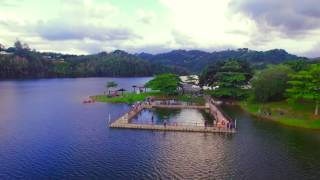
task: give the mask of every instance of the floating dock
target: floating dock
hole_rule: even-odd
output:
[[[229,117],[225,117],[221,110],[214,105],[211,101],[208,101],[205,106],[187,105],[171,105],[143,104],[139,106],[140,107],[136,109],[125,114],[112,123],[111,123],[109,127],[112,128],[118,128],[135,129],[146,130],[169,131],[174,131],[191,132],[195,132],[218,133],[236,133],[236,129],[212,127],[194,126],[183,126],[169,125],[163,126],[165,125],[147,124],[136,124],[130,123],[130,120],[134,117],[144,109],[153,108],[167,108],[200,109],[209,109],[215,118],[215,119],[220,120],[218,119],[225,120]]]
[[[167,131],[173,131],[192,132],[197,132],[216,133],[234,133],[237,131],[234,129],[220,128],[220,129],[216,127],[208,127],[190,126],[177,126],[167,125],[165,128],[163,125],[159,125],[139,124],[134,124],[128,123],[124,124],[118,123],[113,123],[109,126],[112,128],[118,128],[135,129],[148,130]]]

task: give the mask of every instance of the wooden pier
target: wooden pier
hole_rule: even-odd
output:
[[[166,127],[162,125],[141,124],[134,124],[128,123],[124,124],[118,123],[113,123],[109,126],[112,128],[118,128],[135,129],[148,130],[167,131],[173,131],[192,132],[197,132],[216,133],[234,133],[237,131],[234,129],[221,128],[213,127],[206,127],[194,126],[177,126],[167,125]]]
[[[166,108],[181,109],[206,109],[210,108],[208,106],[194,105],[162,105],[154,104],[156,105],[151,105],[151,108]]]
[[[221,118],[217,120],[225,120],[227,119],[219,109],[213,104],[209,101],[208,101],[205,106],[187,105],[168,105],[146,104],[142,104],[136,109],[125,114],[112,123],[111,123],[109,127],[112,128],[117,128],[136,129],[147,130],[168,131],[172,131],[195,132],[218,133],[236,133],[236,129],[232,129],[224,127],[207,127],[199,126],[173,125],[169,125],[163,126],[165,125],[147,124],[133,124],[129,121],[144,109],[147,108],[168,108],[201,109],[208,109],[211,111],[215,111],[210,113],[216,118]]]

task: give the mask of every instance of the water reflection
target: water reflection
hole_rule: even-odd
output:
[[[141,124],[160,124],[162,125],[165,121],[169,124],[174,125],[178,125],[199,126],[204,126],[205,122],[207,122],[212,125],[213,119],[213,118],[208,112],[204,110],[194,109],[184,109],[162,108],[153,108],[151,109],[145,109],[140,112],[137,116],[132,119],[130,123]]]
[[[239,121],[239,135],[235,137],[236,142],[240,148],[236,154],[242,154],[243,157],[236,157],[235,160],[239,162],[233,167],[235,168],[240,166],[253,168],[255,171],[250,174],[249,179],[258,177],[260,174],[264,174],[266,179],[272,179],[275,177],[281,177],[287,173],[287,176],[296,179],[315,179],[320,176],[318,164],[320,165],[318,159],[320,159],[320,133],[306,130],[282,126],[275,122],[271,122],[257,118],[241,111],[239,107],[231,106],[225,106],[224,108],[226,112]],[[228,149],[229,152],[236,153],[232,150]],[[259,166],[259,168],[254,168],[254,166]]]
[[[105,82],[112,80],[116,80],[121,88],[130,89],[131,85],[142,84],[151,78],[80,78],[76,79],[60,79],[17,81],[0,81],[0,179],[84,179],[230,179],[320,179],[320,133],[281,126],[275,123],[259,120],[245,113],[236,107],[224,107],[227,113],[237,119],[238,133],[233,135],[221,134],[170,132],[145,131],[122,129],[109,129],[107,125],[109,113],[113,121],[130,109],[126,104],[110,104],[98,103],[87,105],[82,104],[82,100],[89,95],[103,93]],[[193,122],[193,116],[205,118],[202,112],[181,110],[169,112],[155,112],[155,117],[161,119],[168,117],[184,121],[188,118]]]

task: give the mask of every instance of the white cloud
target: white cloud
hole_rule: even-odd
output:
[[[204,0],[191,0],[187,1],[179,0],[161,0],[162,3],[169,8],[170,12],[171,20],[175,30],[190,37],[202,47],[206,48],[214,46],[219,46],[231,43],[237,46],[243,46],[248,39],[247,37],[242,34],[232,34],[227,32],[236,30],[239,31],[250,32],[250,27],[252,24],[248,21],[237,16],[230,16],[228,8],[229,0],[220,1]]]
[[[272,0],[268,1],[258,0],[169,0],[132,1],[124,2],[120,1],[82,0],[57,0],[45,1],[31,0],[15,1],[0,0],[0,29],[1,37],[0,42],[8,46],[18,38],[25,41],[38,50],[53,51],[69,51],[73,53],[90,53],[105,50],[123,49],[132,52],[145,51],[153,53],[167,51],[171,49],[189,49],[220,50],[224,48],[239,48],[246,47],[259,50],[266,50],[276,48],[282,48],[291,52],[304,55],[309,52],[316,54],[317,43],[320,42],[319,11],[315,6],[318,0],[311,0],[305,3],[295,0],[291,3],[287,0],[282,1]]]

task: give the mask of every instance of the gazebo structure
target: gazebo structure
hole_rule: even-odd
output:
[[[147,92],[147,87],[146,87],[143,85],[135,85],[131,86],[133,87],[133,92],[140,93]]]
[[[125,89],[121,88],[122,89],[118,89],[117,92],[121,92],[122,97],[123,96],[123,92],[126,91]]]
[[[119,93],[120,91],[122,96],[124,91],[125,93],[126,89],[120,88],[122,89],[109,88],[108,91],[108,96],[115,97],[115,96],[119,96]]]

